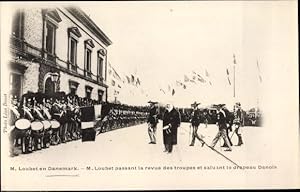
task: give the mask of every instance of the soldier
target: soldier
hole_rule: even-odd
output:
[[[172,102],[168,102],[166,106],[166,110],[163,117],[163,140],[165,147],[165,151],[163,152],[172,153],[173,148],[174,147],[172,146],[177,144],[177,130],[180,125],[181,120],[179,112],[177,111],[171,103]]]
[[[236,127],[233,134],[235,133],[238,137],[238,142],[237,146],[241,146],[243,143],[242,136],[240,131],[240,127],[242,123],[243,117],[242,119],[243,112],[242,114],[241,104],[238,102],[237,102],[234,107],[234,116],[233,125]]]
[[[205,128],[207,128],[208,124],[208,117],[209,119],[208,109],[205,109],[203,113],[204,119]]]
[[[191,116],[190,123],[191,121],[191,126],[193,131],[192,132],[192,140],[190,146],[194,146],[195,141],[196,137],[201,143],[202,148],[203,147],[205,143],[202,139],[205,137],[201,135],[201,138],[198,134],[197,131],[200,124],[201,118],[200,110],[198,109],[198,105],[200,105],[201,104],[196,102],[196,101],[190,105],[194,108],[193,109]]]
[[[52,119],[52,117],[50,113],[51,106],[50,99],[46,97],[46,94],[45,97],[43,99],[43,105],[41,106],[42,110],[42,114],[44,117],[46,121],[44,122],[48,122],[50,125],[48,128],[46,126],[45,128],[43,142],[43,146],[44,148],[48,148],[50,146],[51,140],[52,130],[49,128],[51,127],[51,123],[50,122]]]
[[[9,108],[10,110],[9,123],[10,121],[9,125],[11,129],[10,133],[9,134],[10,148],[9,152],[11,157],[19,155],[19,154],[16,150],[16,148],[15,148],[18,143],[19,139],[22,138],[22,134],[21,133],[15,126],[16,121],[21,118],[21,115],[19,111],[19,103],[16,96],[13,96],[11,100],[11,104]]]
[[[231,140],[229,136],[229,131],[232,131],[233,119],[234,118],[232,113],[227,109],[225,105],[222,108],[222,109],[225,113],[226,123],[227,128],[226,129],[226,135],[228,139],[230,146],[232,146],[233,145]],[[227,147],[225,141],[222,147]]]
[[[156,132],[158,121],[158,110],[156,106],[154,106],[158,103],[156,102],[149,101],[148,103],[150,103],[150,108],[149,115],[147,120],[148,126],[148,132],[150,139],[149,145],[150,144],[156,144]]]
[[[44,131],[42,121],[46,120],[42,114],[42,98],[43,100],[41,93],[36,93],[34,97],[33,98],[33,102],[34,102],[32,110],[32,114],[34,118],[34,122],[31,126],[40,124],[39,125],[37,130],[32,128],[33,129],[32,132],[33,146],[35,150],[39,150],[43,147],[42,142],[44,134]]]
[[[51,145],[56,145],[60,143],[61,142],[60,133],[59,135],[62,125],[62,117],[63,111],[62,107],[60,103],[58,94],[56,94],[55,96],[54,94],[53,103],[50,112],[53,119],[54,119],[60,123],[60,127],[54,130],[53,131],[51,138]]]
[[[228,140],[228,138],[226,134],[227,125],[226,124],[226,115],[224,111],[222,110],[223,104],[221,104],[216,106],[217,108],[217,124],[219,128],[219,130],[216,136],[213,140],[211,146],[213,149],[220,138],[221,137],[223,137],[225,144],[225,145],[228,149],[224,150],[227,151],[232,151],[230,144]]]
[[[26,119],[30,122],[34,121],[34,118],[32,114],[33,104],[33,92],[32,94],[31,92],[24,95],[22,101],[20,111],[21,118]],[[26,129],[28,130],[24,130],[24,131],[21,144],[22,144],[22,153],[31,153],[32,151],[32,144],[31,129]]]

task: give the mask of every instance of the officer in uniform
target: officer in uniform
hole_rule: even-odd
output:
[[[219,128],[219,130],[217,134],[213,140],[211,146],[213,149],[218,141],[219,141],[220,137],[222,137],[224,139],[225,145],[228,149],[225,150],[228,151],[232,151],[228,138],[226,132],[227,127],[226,122],[226,115],[222,108],[225,105],[221,104],[216,106],[217,110],[217,124]]]
[[[194,108],[193,109],[191,116],[190,123],[191,121],[192,133],[192,140],[190,146],[194,146],[196,137],[199,141],[200,141],[202,145],[201,146],[203,147],[205,143],[205,142],[201,139],[205,137],[201,135],[201,138],[198,134],[197,131],[200,124],[201,118],[200,109],[199,111],[198,105],[200,105],[200,103],[197,103],[196,101],[190,105]]]
[[[148,126],[148,132],[150,139],[149,145],[150,144],[156,144],[156,133],[158,121],[158,110],[156,106],[157,102],[155,102],[149,101],[150,105],[149,115],[147,120]]]
[[[241,107],[241,104],[238,102],[237,102],[234,107],[234,117],[233,124],[235,127],[234,133],[236,134],[238,138],[238,142],[237,146],[241,146],[243,143],[242,136],[240,131],[240,127],[242,124],[242,119],[243,121],[242,115],[243,115]]]

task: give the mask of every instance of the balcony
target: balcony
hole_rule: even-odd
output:
[[[56,56],[52,54],[48,53],[45,54],[46,57],[44,57],[48,60],[46,61],[49,61],[54,64],[56,64]]]
[[[22,55],[27,57],[28,56],[38,57],[41,58],[42,56],[42,51],[38,48],[34,46],[33,46],[22,39],[17,37],[13,35],[12,35],[10,39],[11,40],[10,42],[12,50],[15,54],[17,54]]]
[[[85,77],[92,78],[92,72],[90,71],[84,70],[84,73]]]
[[[98,75],[97,77],[97,81],[101,83],[103,83],[104,78],[102,76]]]

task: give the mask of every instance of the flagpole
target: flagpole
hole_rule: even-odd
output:
[[[234,75],[233,79],[234,83],[233,81],[233,97],[235,100],[235,93],[236,95],[235,91],[236,93],[235,86],[235,69],[236,61],[235,54],[233,54],[233,68],[234,72],[233,77]]]
[[[235,63],[233,67],[234,69],[234,76],[233,89],[234,89],[233,92],[233,96],[235,99]]]

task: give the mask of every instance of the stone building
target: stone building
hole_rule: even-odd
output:
[[[53,93],[51,92],[63,91],[67,94],[74,93],[81,97],[86,97],[95,100],[107,101],[107,47],[113,43],[100,28],[92,21],[90,17],[79,8],[75,7],[58,7],[49,9],[38,8],[26,9],[18,9],[14,15],[12,26],[10,50],[12,54],[12,58],[10,62],[10,77],[9,81],[11,94],[19,96],[29,91],[34,92]]]

